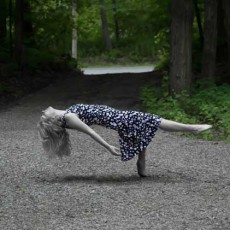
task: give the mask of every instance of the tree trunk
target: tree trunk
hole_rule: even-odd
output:
[[[223,4],[224,16],[225,29],[227,38],[228,54],[228,76],[230,73],[230,1],[228,0],[223,0]]]
[[[119,26],[117,16],[117,5],[116,0],[112,0],[113,10],[114,23],[115,33],[116,41],[119,41],[120,36],[119,31]]]
[[[34,40],[34,33],[32,24],[31,9],[30,5],[28,0],[24,0],[24,10],[23,8],[24,12],[23,25],[23,32],[26,40],[26,44],[31,46],[34,45],[35,41]]]
[[[106,51],[107,50],[111,50],[112,48],[112,44],[109,34],[107,19],[105,7],[105,0],[100,0],[101,4],[101,14],[102,30],[103,38]]]
[[[192,33],[193,11],[193,4],[192,0],[172,0],[171,5],[171,20],[170,51],[170,91],[172,95],[186,91],[190,93],[191,84],[192,78]]]
[[[225,15],[223,5],[223,0],[218,0],[217,13],[217,38],[216,57],[216,61],[217,67],[216,71],[218,71],[218,78],[221,77],[222,74],[224,69],[223,64],[226,63],[226,62],[228,58],[228,48],[226,35],[225,20]]]
[[[216,56],[217,36],[217,0],[205,0],[204,24],[204,43],[203,47],[202,66],[202,78],[207,80],[208,81],[215,81],[216,60]]]
[[[195,13],[198,27],[199,31],[200,41],[201,47],[203,47],[203,39],[204,41],[203,34],[202,24],[201,22],[200,11],[199,9],[197,0],[193,0],[194,4]]]
[[[12,7],[13,9],[12,4],[12,0],[9,0],[9,47],[11,60],[13,57],[13,40],[12,36],[13,38],[12,33],[12,17],[13,19],[12,14],[13,16],[12,10],[13,12]]]
[[[19,68],[22,69],[22,65],[24,58],[23,46],[24,46],[23,42],[24,38],[24,32],[23,30],[24,26],[23,27],[24,16],[23,11],[24,13],[24,0],[16,0],[16,10],[15,27],[15,45],[14,54],[15,60],[18,64]]]
[[[1,0],[0,3],[0,44],[1,44],[5,41],[6,35],[6,30],[7,32],[6,27],[6,2],[5,0]]]
[[[72,58],[77,59],[77,32],[76,25],[77,9],[77,0],[72,0],[72,14],[73,22],[72,37]]]

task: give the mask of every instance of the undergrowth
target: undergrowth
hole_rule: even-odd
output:
[[[143,88],[141,97],[142,101],[148,112],[154,113],[159,115],[164,118],[184,123],[207,123],[213,125],[214,128],[199,135],[199,139],[200,138],[207,140],[218,140],[230,142],[230,99],[230,86],[225,84],[221,85],[212,85],[208,87],[201,84],[197,85],[193,90],[191,96],[184,92],[173,97],[169,94],[167,80],[167,76],[164,80],[161,88],[156,88],[148,87]]]

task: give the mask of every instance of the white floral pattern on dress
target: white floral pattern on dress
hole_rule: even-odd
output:
[[[75,104],[70,107],[66,112],[62,119],[64,125],[66,128],[65,115],[68,113],[73,113],[77,114],[80,119],[89,126],[94,125],[99,125],[118,131],[119,137],[120,150],[122,155],[121,161],[126,161],[132,159],[136,155],[145,150],[151,141],[159,127],[160,123],[160,117],[157,115],[146,113],[134,111],[121,111],[105,105],[95,105],[79,104]]]

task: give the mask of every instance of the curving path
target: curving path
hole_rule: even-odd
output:
[[[71,131],[70,133],[73,147],[73,154],[69,157],[62,160],[48,161],[44,155],[37,133],[36,126],[41,110],[50,105],[61,108],[67,108],[70,104],[79,102],[90,103],[102,103],[124,109],[141,109],[138,95],[142,86],[147,83],[157,84],[159,77],[158,73],[133,74],[102,76],[67,76],[48,87],[24,98],[15,105],[0,112],[1,131],[0,136],[0,230],[64,230],[130,229],[230,229],[230,145],[222,142],[208,142],[197,140],[192,140],[160,131],[148,149],[147,166],[148,178],[138,178],[136,171],[135,160],[123,162],[111,155],[96,143],[83,134]],[[117,145],[117,134],[113,131],[98,127],[94,127],[106,140]]]

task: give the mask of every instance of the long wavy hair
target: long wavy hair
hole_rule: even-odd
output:
[[[43,147],[49,158],[59,157],[62,158],[63,156],[67,156],[71,154],[71,145],[69,137],[69,133],[68,133],[63,125],[63,123],[60,118],[61,117],[54,117],[54,118],[46,116],[43,115],[40,120],[37,127],[38,127],[39,132],[42,142]]]

